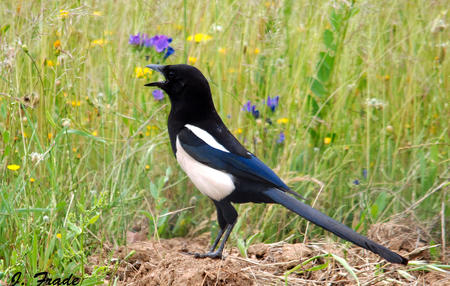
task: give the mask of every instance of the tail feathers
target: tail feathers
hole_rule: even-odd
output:
[[[408,265],[408,261],[407,259],[379,244],[359,234],[343,224],[334,220],[321,212],[302,202],[277,189],[269,189],[263,193],[271,198],[275,202],[282,205],[292,211],[315,224],[329,231],[342,238],[377,254],[392,263]]]

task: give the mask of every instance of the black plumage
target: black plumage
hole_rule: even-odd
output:
[[[217,209],[217,216],[220,230],[209,252],[202,254],[194,254],[198,257],[220,258],[225,244],[236,222],[238,214],[231,203],[278,203],[310,221],[342,238],[379,255],[388,261],[393,263],[408,264],[407,259],[374,242],[290,195],[300,196],[289,188],[274,172],[255,156],[244,148],[227,128],[219,116],[214,106],[208,81],[197,68],[187,65],[151,65],[147,67],[162,73],[166,81],[150,83],[146,86],[155,86],[164,90],[169,96],[171,103],[171,108],[168,120],[168,129],[172,149],[175,156],[180,165],[200,191],[212,199]],[[223,235],[222,243],[216,251],[216,247]]]

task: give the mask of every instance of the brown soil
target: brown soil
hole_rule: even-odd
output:
[[[129,245],[113,249],[106,246],[103,252],[90,257],[87,273],[91,273],[94,266],[109,265],[110,272],[106,284],[118,279],[118,285],[284,285],[286,272],[310,258],[328,253],[344,258],[353,269],[361,285],[450,285],[450,275],[436,271],[406,271],[416,267],[387,264],[380,258],[372,253],[357,247],[332,242],[287,244],[282,242],[273,244],[254,244],[248,248],[248,258],[243,258],[235,246],[224,252],[226,256],[224,260],[197,259],[185,252],[203,252],[208,248],[209,236],[205,235],[192,239],[186,238],[176,238],[157,241],[153,240],[138,241],[147,237],[141,232],[130,232],[128,236]],[[430,255],[427,240],[414,225],[414,232],[412,226],[387,224],[379,224],[372,227],[369,236],[387,246],[412,260],[430,260]],[[331,257],[320,257],[309,262],[287,277],[288,285],[356,285],[357,282],[341,263]],[[448,264],[448,256],[442,258],[442,263]]]

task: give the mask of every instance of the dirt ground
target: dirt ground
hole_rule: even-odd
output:
[[[242,257],[236,247],[227,247],[224,253],[226,257],[222,260],[204,259],[197,259],[184,252],[204,252],[208,246],[210,236],[206,234],[196,238],[176,238],[157,241],[147,239],[144,231],[128,232],[128,245],[116,248],[105,247],[102,252],[90,257],[87,272],[91,273],[96,265],[109,265],[110,272],[105,283],[115,282],[119,285],[284,285],[287,278],[287,285],[357,285],[359,280],[360,285],[450,285],[450,274],[437,271],[410,270],[418,267],[410,265],[406,266],[389,264],[370,252],[357,247],[331,242],[314,242],[290,244],[281,242],[272,244],[254,244],[248,248],[248,258]],[[428,237],[415,226],[385,223],[374,225],[369,232],[369,237],[379,242],[384,241],[384,245],[412,260],[430,260]],[[345,259],[352,268],[356,278],[336,259],[329,256],[314,259],[291,273],[285,279],[285,273],[310,258],[327,253],[331,253]],[[448,250],[440,263],[449,264]]]

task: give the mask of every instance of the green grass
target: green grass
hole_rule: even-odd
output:
[[[165,238],[217,231],[213,204],[194,188],[171,155],[166,128],[169,100],[155,101],[145,83],[159,77],[154,73],[149,79],[135,78],[135,68],[159,61],[162,57],[153,50],[149,52],[135,51],[128,43],[128,36],[138,32],[170,35],[176,53],[166,60],[166,64],[185,63],[191,56],[209,80],[218,112],[244,145],[270,166],[294,189],[329,215],[365,233],[372,224],[390,220],[397,216],[411,217],[426,224],[438,244],[443,236],[448,242],[448,233],[442,234],[441,210],[448,224],[449,133],[448,124],[449,66],[447,57],[448,29],[439,30],[439,20],[446,21],[447,1],[358,1],[354,4],[349,1],[283,1],[144,1],[140,3],[125,1],[99,1],[83,4],[79,1],[6,1],[0,3],[0,267],[1,276],[21,271],[28,277],[39,271],[49,271],[51,275],[83,274],[87,256],[107,242],[124,244],[126,232],[138,218],[149,217],[152,236]],[[274,242],[293,235],[291,241],[303,240],[306,222],[278,206],[239,205],[240,220],[230,244],[259,233],[254,241]],[[249,100],[258,105],[262,117],[256,120],[240,108]],[[269,96],[280,95],[280,105],[273,114],[262,102]],[[209,34],[213,39],[198,43],[187,41],[188,36],[197,33]],[[308,237],[323,237],[322,229],[309,227]],[[102,280],[104,269],[100,267],[90,281]],[[157,217],[189,206],[196,208],[163,217]],[[281,130],[287,135],[284,144],[276,143]],[[319,194],[319,186],[305,177],[321,181],[325,186]],[[368,104],[373,98],[382,103],[378,108]],[[14,164],[21,167],[16,172],[6,167]],[[45,155],[39,162],[33,152]],[[65,118],[70,119],[70,126],[62,126]],[[276,122],[281,118],[288,118],[288,123]],[[60,49],[53,46],[59,39]]]

